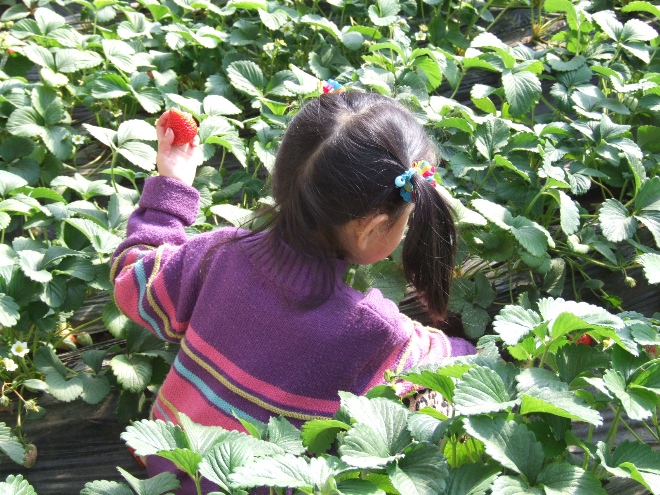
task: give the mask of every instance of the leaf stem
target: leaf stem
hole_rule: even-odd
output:
[[[635,438],[635,439],[641,443],[645,443],[643,439],[632,429],[622,417],[619,418],[621,422]],[[609,403],[609,405],[610,409],[614,412],[615,410],[611,403]]]
[[[609,429],[607,435],[605,439],[605,443],[610,451],[611,451],[614,445],[617,436],[618,424],[621,416],[622,406],[620,403],[615,411],[615,416]]]
[[[102,321],[103,317],[101,316],[87,322],[73,329],[72,328],[72,333],[78,332],[79,331],[100,321]]]

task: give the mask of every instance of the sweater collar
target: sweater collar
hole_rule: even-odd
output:
[[[252,263],[264,276],[291,293],[304,297],[313,297],[323,293],[328,288],[328,284],[334,282],[334,288],[343,284],[343,278],[349,264],[346,260],[334,259],[328,261],[296,251],[284,242],[267,233],[262,232],[248,236],[241,241],[245,253]]]

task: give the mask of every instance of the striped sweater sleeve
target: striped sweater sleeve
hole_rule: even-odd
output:
[[[185,332],[201,283],[199,254],[191,256],[184,228],[194,222],[198,211],[199,193],[194,189],[174,179],[163,177],[150,177],[146,182],[138,207],[129,219],[126,239],[116,250],[113,257],[110,276],[114,286],[114,297],[119,308],[131,319],[166,340],[178,342]]]

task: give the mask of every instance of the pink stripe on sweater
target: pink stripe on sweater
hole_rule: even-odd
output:
[[[179,333],[185,330],[188,322],[181,322],[176,319],[176,309],[171,299],[165,283],[165,278],[162,273],[154,279],[151,291],[154,294],[158,297],[158,302],[169,319],[171,330]],[[165,260],[161,260],[161,263],[165,263]]]
[[[121,272],[116,278],[114,282],[114,295],[116,304],[130,319],[147,328],[152,328],[152,325],[146,321],[140,316],[139,307],[139,286],[134,275],[133,268]]]
[[[170,372],[160,392],[177,410],[185,414],[195,422],[203,425],[212,426],[220,426],[228,430],[246,431],[240,422],[232,416],[226,414],[222,411],[210,404],[204,396],[199,390],[188,382],[176,372]],[[159,402],[163,410],[172,411],[161,402]],[[182,390],[186,390],[186,394],[176,393]]]
[[[186,335],[186,340],[198,350],[198,357],[203,357],[206,362],[223,371],[226,377],[232,381],[239,387],[267,400],[272,404],[277,403],[286,409],[297,408],[315,412],[322,412],[332,416],[340,406],[339,398],[335,401],[303,396],[291,393],[257,378],[244,371],[229,360],[213,347],[205,342],[190,326]]]

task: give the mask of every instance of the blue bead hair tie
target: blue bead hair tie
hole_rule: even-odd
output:
[[[413,202],[415,198],[413,187],[411,180],[414,174],[419,173],[434,187],[436,186],[436,182],[434,178],[435,168],[430,163],[425,160],[414,161],[411,169],[396,177],[394,182],[396,187],[400,188],[400,195],[408,202]]]

